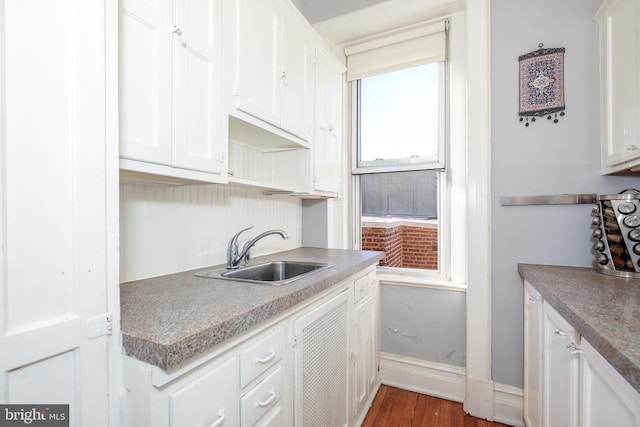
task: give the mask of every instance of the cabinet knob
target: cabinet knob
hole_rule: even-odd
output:
[[[282,71],[280,76],[285,86],[288,85],[287,73],[286,71]]]
[[[531,303],[535,303],[539,302],[539,298],[531,296],[529,296],[528,301]]]
[[[640,150],[640,146],[639,146],[635,144],[631,144],[626,147],[626,151],[630,152],[637,151],[639,148]]]
[[[561,338],[565,338],[567,336],[566,332],[560,329],[557,329],[554,334],[555,334],[556,337]]]
[[[171,30],[171,33],[176,35],[181,38],[180,39],[181,44],[184,46],[186,45],[186,38],[184,34],[184,33],[180,27],[174,25]]]
[[[575,343],[574,342],[570,342],[566,347],[569,352],[573,354],[578,354],[582,353],[582,349]]]

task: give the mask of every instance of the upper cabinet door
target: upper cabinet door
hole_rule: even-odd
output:
[[[640,46],[639,37],[640,8],[637,0],[613,0],[605,2],[596,16],[600,26],[601,60],[601,109],[602,173],[609,173],[622,171],[638,166],[640,155],[640,69],[637,61],[640,54],[639,50]]]
[[[283,14],[283,40],[281,73],[282,93],[281,118],[281,127],[285,130],[308,141],[313,137],[314,110],[314,50],[309,31],[303,27],[299,20],[287,13]]]
[[[279,4],[274,0],[238,0],[238,7],[238,73],[236,77],[236,107],[242,111],[276,126],[280,126],[280,95],[281,91],[280,60],[281,21],[282,13]]]
[[[324,50],[317,49],[315,93],[315,132],[313,148],[314,169],[313,178],[313,191],[335,195],[339,194],[341,188],[342,164],[342,141],[341,137],[343,70],[337,67]]]
[[[119,121],[120,135],[120,156],[124,158],[151,161],[155,163],[171,165],[171,137],[172,133],[171,118],[172,66],[170,19],[171,15],[171,2],[144,0],[122,0],[120,9],[119,64],[119,91],[120,113]]]
[[[175,124],[174,159],[174,166],[207,172],[220,173],[224,162],[224,147],[227,142],[222,131],[221,90],[222,6],[220,0],[181,0],[177,2],[173,42],[175,57],[175,92],[174,115]]]

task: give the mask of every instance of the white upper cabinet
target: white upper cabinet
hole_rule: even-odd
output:
[[[171,33],[167,28],[167,17],[171,16],[170,2],[154,2],[147,0],[122,0],[119,21],[119,49],[120,157],[141,160],[167,165],[171,165],[171,126],[172,56]]]
[[[226,122],[222,120],[221,76],[222,0],[182,0],[155,2],[144,0],[122,0],[120,12],[120,147],[121,169],[206,181],[219,182],[226,180]]]
[[[638,66],[640,55],[639,25],[640,19],[640,6],[637,0],[606,0],[594,18],[600,25],[601,119],[602,174],[640,170],[640,70]]]
[[[293,6],[287,5],[278,0],[237,0],[237,26],[236,30],[237,44],[237,67],[234,84],[235,100],[235,107],[239,110],[289,133],[305,141],[309,141],[313,135],[313,56],[311,31],[303,19],[292,10]]]
[[[314,193],[337,196],[340,192],[342,171],[342,100],[344,67],[336,63],[326,51],[319,48],[317,52],[316,66],[315,113],[315,133],[313,147],[313,164],[312,189]]]
[[[311,36],[301,21],[288,10],[283,15],[283,49],[281,79],[282,87],[282,93],[281,124],[282,128],[308,141],[313,138],[314,110],[314,51]]]
[[[221,0],[181,0],[177,2],[174,34],[175,62],[175,154],[174,165],[178,167],[216,173],[221,173],[227,141],[222,133],[221,84],[221,42],[222,38],[221,25]]]

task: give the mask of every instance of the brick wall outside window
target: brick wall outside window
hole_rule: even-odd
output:
[[[362,229],[362,250],[385,251],[385,256],[378,265],[384,266],[436,270],[438,266],[438,227],[419,227],[404,225],[397,225],[386,228],[382,227],[370,227],[363,224]]]

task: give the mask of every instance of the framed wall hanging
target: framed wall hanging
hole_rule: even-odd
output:
[[[554,123],[558,123],[558,115],[562,117],[565,113],[564,80],[564,58],[565,48],[544,48],[541,42],[538,50],[519,56],[519,110],[520,122],[525,122],[525,126],[529,126],[530,121],[535,122],[537,117],[547,116],[548,121],[552,119]]]

